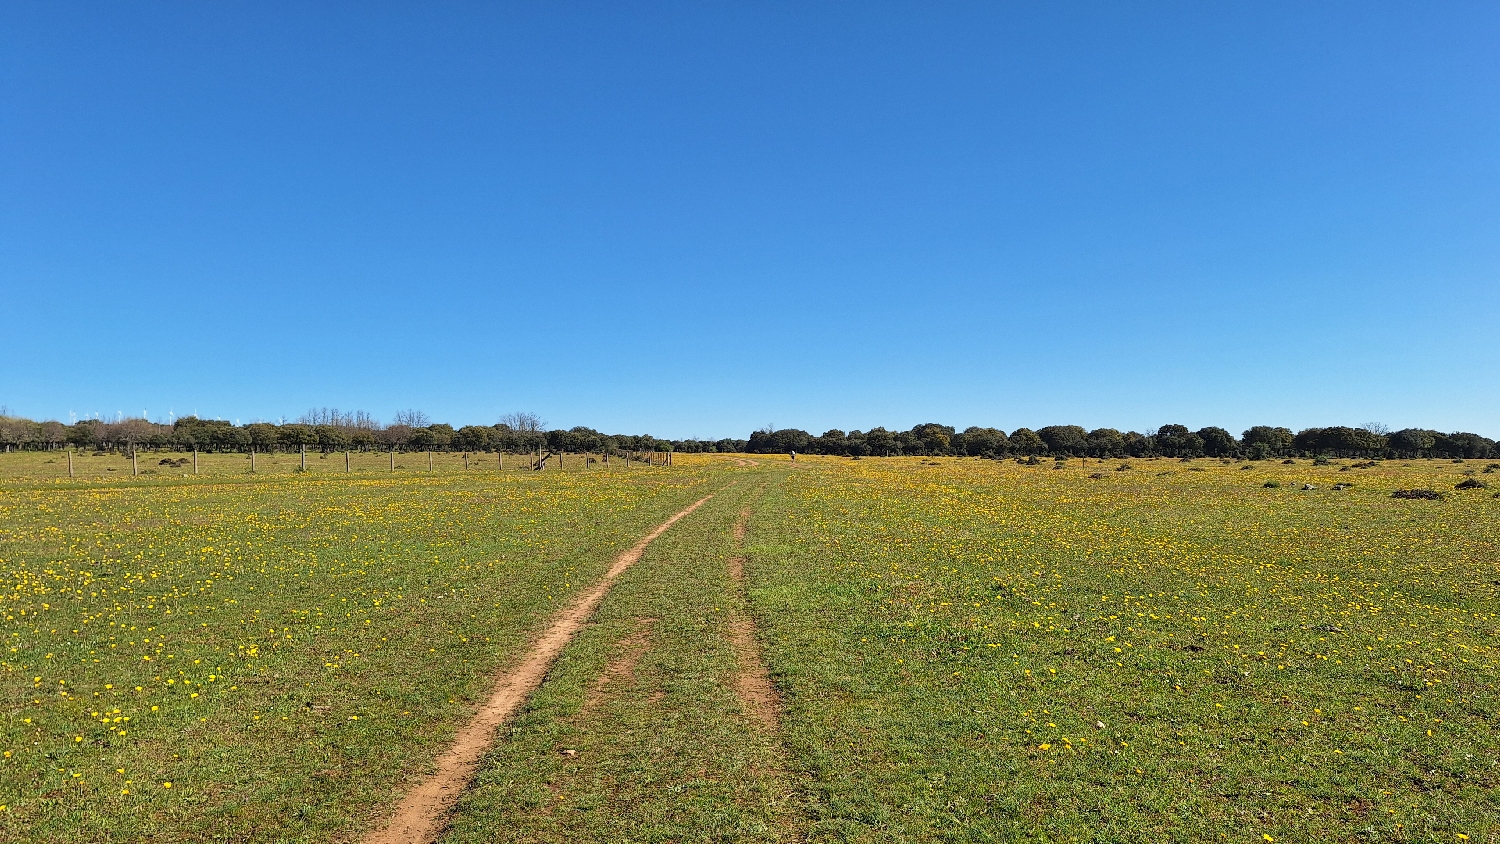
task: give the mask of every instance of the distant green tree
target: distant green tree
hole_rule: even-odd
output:
[[[952,440],[956,432],[953,427],[934,423],[925,423],[913,427],[909,433],[912,440],[920,444],[920,449],[923,453],[933,455],[942,455],[952,453]]]
[[[1294,435],[1290,430],[1284,427],[1254,426],[1243,432],[1241,443],[1250,455],[1258,460],[1288,454],[1293,447]]]
[[[870,454],[876,456],[889,456],[899,452],[898,443],[894,435],[883,427],[876,427],[866,433],[864,439]]]
[[[81,448],[90,448],[100,441],[99,430],[99,423],[95,420],[85,420],[79,421],[73,425],[69,426],[67,434],[67,442]]]
[[[1224,457],[1233,456],[1239,453],[1239,443],[1228,431],[1220,427],[1210,426],[1198,430],[1195,435],[1203,442],[1203,454],[1210,457]]]
[[[1204,443],[1201,437],[1189,430],[1185,425],[1169,424],[1159,428],[1154,438],[1157,452],[1164,456],[1184,458],[1200,457],[1204,455]]]
[[[279,433],[277,426],[269,423],[251,423],[243,427],[248,437],[248,445],[258,451],[265,452],[274,451],[280,442]]]
[[[1494,441],[1476,434],[1465,432],[1449,433],[1446,438],[1450,444],[1449,456],[1470,459],[1482,459],[1497,456]]]
[[[1424,456],[1435,447],[1439,433],[1431,430],[1409,428],[1397,431],[1389,436],[1389,448],[1398,456],[1403,457],[1417,457]]]
[[[1048,452],[1056,456],[1084,456],[1088,450],[1088,435],[1082,427],[1074,425],[1057,425],[1044,427],[1036,431],[1037,436],[1046,444]]]
[[[350,437],[345,431],[338,427],[331,425],[318,425],[313,427],[313,433],[317,447],[324,454],[345,449],[350,445]]]
[[[1118,430],[1110,428],[1100,428],[1089,432],[1087,436],[1087,453],[1094,457],[1121,457],[1127,455],[1125,437]]]
[[[1122,435],[1125,454],[1132,457],[1147,457],[1154,454],[1155,444],[1153,438],[1135,431],[1129,431]]]
[[[452,445],[456,449],[463,451],[487,451],[491,446],[491,428],[471,425],[462,427],[455,432]]]
[[[1009,445],[1009,440],[1005,433],[998,429],[990,427],[969,427],[962,434],[962,441],[964,453],[974,456],[999,457],[1005,454]]]
[[[1010,450],[1013,454],[1025,455],[1038,455],[1046,452],[1048,447],[1038,434],[1030,429],[1022,427],[1013,431],[1008,435]]]

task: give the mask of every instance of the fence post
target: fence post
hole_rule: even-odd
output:
[[[74,473],[73,458],[73,448],[68,448],[68,471],[70,479],[75,477]]]
[[[306,470],[306,445],[302,443],[301,448],[301,469],[304,473]]]
[[[497,446],[497,462],[498,470],[503,471],[503,450]]]
[[[394,448],[392,447],[389,451],[389,471],[393,472],[395,467],[394,466]]]
[[[466,451],[463,456],[465,470],[469,470],[469,455]]]
[[[429,449],[427,453],[429,466],[429,472],[433,471],[433,455],[431,450]]]
[[[132,463],[132,476],[138,476],[138,467],[135,446],[131,442],[128,446],[130,451]]]
[[[255,474],[255,457],[256,453],[253,444],[250,450],[250,472]]]
[[[345,451],[346,465],[346,474],[351,474],[350,455],[348,450]]]
[[[199,473],[198,454],[198,450],[195,445],[193,453],[193,473],[196,477]]]

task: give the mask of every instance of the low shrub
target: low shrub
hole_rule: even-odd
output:
[[[1443,500],[1443,494],[1434,490],[1424,489],[1418,489],[1402,490],[1398,489],[1392,493],[1392,498],[1405,499],[1432,500]]]
[[[1263,488],[1279,488],[1282,484],[1278,481],[1274,480],[1269,480],[1262,484]]]
[[[1488,488],[1488,483],[1476,478],[1471,477],[1462,481],[1455,485],[1455,489],[1463,490],[1472,489],[1483,489]]]

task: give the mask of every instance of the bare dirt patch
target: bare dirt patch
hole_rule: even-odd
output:
[[[730,638],[737,657],[738,669],[735,678],[736,690],[747,710],[765,730],[772,732],[777,730],[780,707],[780,701],[761,656],[753,621],[741,612],[735,616],[730,627]],[[728,562],[728,570],[738,589],[743,592],[745,583],[744,560],[743,556],[734,556]],[[743,542],[750,511],[743,510],[733,529],[733,534],[737,542]]]
[[[388,825],[365,837],[366,844],[428,844],[436,840],[446,826],[451,808],[472,779],[482,754],[491,746],[496,728],[518,709],[539,685],[563,648],[588,619],[620,574],[637,562],[647,546],[680,519],[689,514],[713,497],[708,495],[675,514],[618,557],[602,579],[555,617],[552,623],[515,666],[498,676],[491,696],[437,762],[437,771],[405,796]]]

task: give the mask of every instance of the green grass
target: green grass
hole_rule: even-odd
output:
[[[278,475],[224,479],[11,483],[0,488],[0,616],[4,650],[0,654],[0,838],[69,841],[322,841],[347,839],[383,817],[396,792],[421,774],[489,687],[491,676],[574,591],[597,579],[617,552],[701,493],[714,479],[704,470],[640,470],[612,473],[318,477]]]
[[[379,824],[401,790],[420,778],[504,666],[560,605],[649,528],[711,490],[718,496],[662,536],[621,580],[518,718],[502,730],[444,841],[1265,841],[1484,841],[1500,837],[1500,669],[1500,504],[1491,491],[1452,489],[1485,462],[1384,462],[1373,468],[1201,461],[1071,461],[1061,469],[972,460],[763,459],[757,468],[683,455],[673,471],[462,472],[462,465],[292,474],[287,455],[253,478],[226,461],[200,477],[57,481],[42,454],[0,463],[1,597],[0,732],[0,840],[343,841]],[[755,619],[784,705],[777,733],[756,728],[733,691],[729,621],[742,613]],[[727,579],[725,560],[748,556],[746,596]],[[1393,489],[1444,490],[1445,501],[1392,500]],[[744,507],[754,511],[742,550],[730,530]]]
[[[730,530],[741,508],[755,502],[755,488],[743,483],[725,492],[650,546],[641,561],[626,574],[600,608],[594,623],[567,649],[544,686],[486,759],[483,774],[459,807],[446,844],[510,841],[559,842],[788,841],[797,828],[795,785],[785,772],[776,738],[754,728],[732,686],[737,663],[726,634],[730,616],[745,610],[727,575],[726,558],[736,553]]]
[[[429,473],[429,452],[398,452],[394,456],[384,451],[350,451],[346,465],[345,452],[307,453],[305,474],[300,453],[257,453],[253,477],[296,475],[339,477],[351,475],[421,475]],[[135,462],[123,451],[73,451],[73,481],[133,481],[194,478],[192,452],[138,451]],[[0,453],[0,481],[40,482],[44,481],[69,482],[68,453],[56,451]],[[249,455],[242,453],[198,453],[198,480],[221,480],[252,477]],[[532,456],[506,453],[500,461],[494,453],[469,453],[466,474],[488,477],[497,474],[526,474]],[[645,467],[637,461],[627,466],[617,458],[607,465],[597,461],[586,468],[582,455],[568,454],[560,470],[567,472],[628,472]],[[451,474],[465,471],[465,454],[458,452],[431,452],[432,473]],[[546,472],[559,471],[557,459],[548,460]]]
[[[1136,461],[1128,472],[1090,462],[1064,470],[949,460],[920,468],[911,461],[870,461],[796,473],[766,504],[750,536],[752,592],[788,704],[783,730],[790,754],[803,767],[811,839],[845,841],[1206,840],[1427,841],[1486,840],[1500,832],[1500,763],[1496,655],[1500,504],[1487,494],[1453,494],[1444,502],[1395,501],[1392,488],[1420,486],[1451,490],[1461,468],[1447,464],[1386,465],[1357,473],[1330,467]],[[1355,482],[1353,490],[1330,491],[1335,481]],[[1268,477],[1283,480],[1283,489],[1261,488]]]

